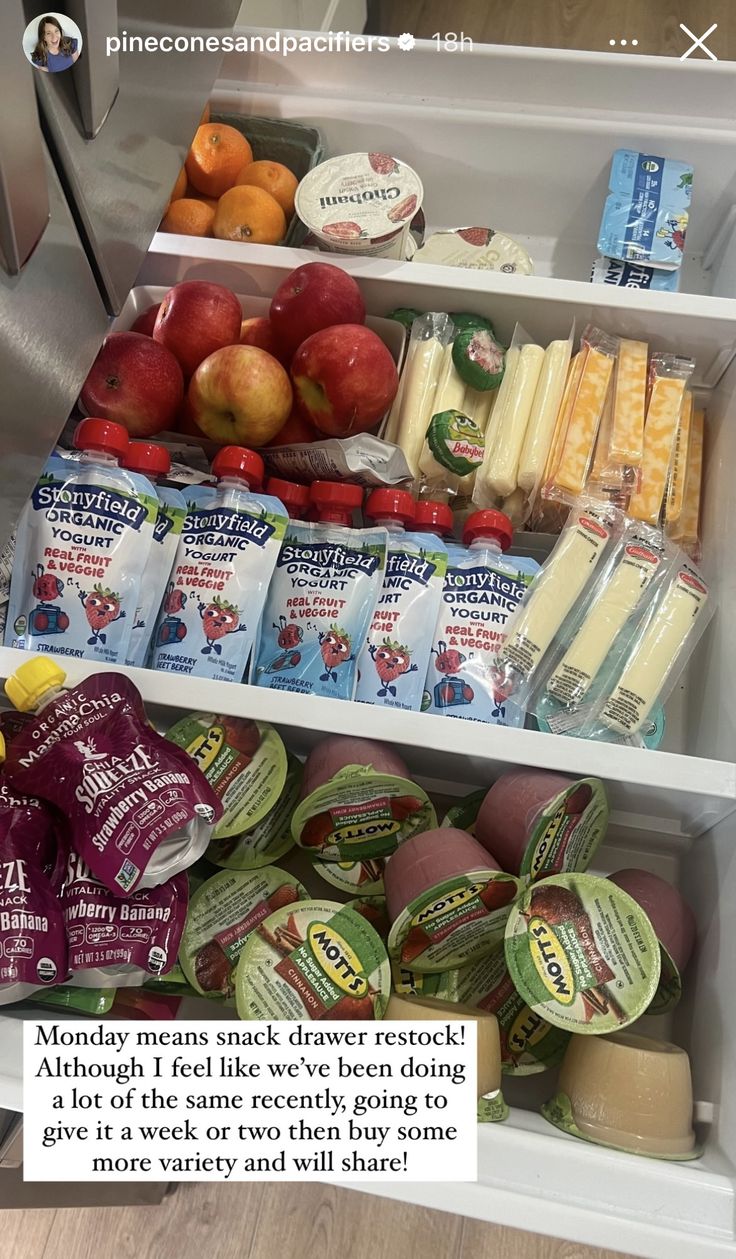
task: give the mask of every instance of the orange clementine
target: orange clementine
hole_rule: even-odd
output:
[[[193,185],[188,184],[185,195],[187,198],[199,201],[212,208],[213,212],[216,210],[219,198],[206,196],[196,190]]]
[[[186,192],[187,180],[186,171],[183,166],[178,175],[170,195],[170,200],[169,204],[185,196]]]
[[[162,231],[202,237],[206,236],[211,237],[215,210],[202,201],[188,198],[182,198],[171,203],[160,225]]]
[[[220,197],[213,225],[213,234],[220,239],[256,243],[275,244],[282,240],[286,231],[286,218],[280,205],[269,193],[260,188],[239,185],[230,189]]]
[[[244,166],[252,160],[252,149],[247,139],[236,129],[226,124],[209,123],[199,127],[186,160],[186,170],[189,181],[199,192],[211,197],[218,197],[233,185],[237,176]]]
[[[235,181],[235,186],[252,186],[261,188],[274,197],[289,219],[294,214],[294,197],[299,181],[286,166],[276,161],[260,160],[247,164],[239,173]]]

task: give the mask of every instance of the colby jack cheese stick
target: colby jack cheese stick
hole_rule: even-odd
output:
[[[673,524],[678,521],[682,512],[689,454],[690,434],[694,407],[692,391],[685,390],[676,435],[665,507],[665,521]]]
[[[655,525],[659,520],[685,387],[694,367],[693,361],[670,354],[657,354],[652,357],[653,382],[646,417],[644,435],[644,450],[639,489],[631,496],[628,513],[634,518]]]
[[[585,486],[605,400],[614,367],[616,348],[615,340],[596,330],[587,330],[583,337],[588,349],[580,382],[563,442],[559,463],[551,479],[558,490],[575,495],[581,493]]]
[[[694,413],[691,426],[690,447],[688,459],[683,506],[679,519],[673,529],[668,531],[668,535],[689,551],[697,546],[699,535],[699,523],[702,482],[704,432],[704,412],[700,410]]]
[[[614,383],[614,413],[610,449],[611,457],[619,463],[637,468],[642,464],[646,403],[648,346],[645,342],[622,339],[619,346]]]

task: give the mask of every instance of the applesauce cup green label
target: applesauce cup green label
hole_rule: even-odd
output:
[[[291,832],[291,818],[298,802],[302,776],[302,764],[289,754],[286,780],[281,794],[275,805],[259,822],[241,834],[212,839],[204,856],[215,865],[223,868],[241,870],[260,868],[278,860],[293,847],[294,841]]]
[[[391,981],[392,991],[399,995],[428,996],[439,995],[443,975],[439,973],[424,973],[416,972],[405,966],[398,960],[391,958]]]
[[[234,995],[234,972],[239,957],[251,933],[276,910],[284,906],[291,907],[308,898],[308,892],[300,882],[288,873],[274,866],[252,871],[220,871],[200,886],[191,898],[179,954],[179,960],[187,982],[199,995],[223,999]]]
[[[325,860],[321,858],[313,858],[312,864],[316,873],[331,885],[350,895],[377,896],[382,895],[384,891],[383,873],[385,865],[385,858],[367,858],[361,861],[339,862]]]
[[[551,1099],[542,1105],[541,1113],[546,1120],[560,1130],[587,1142],[628,1153],[632,1153],[640,1156],[675,1162],[684,1161],[691,1161],[700,1157],[703,1151],[702,1143],[696,1143],[691,1150],[676,1153],[659,1151],[655,1154],[633,1145],[629,1146],[617,1145],[599,1140],[595,1140],[579,1129],[576,1123],[571,1100],[565,1092],[559,1092]]]
[[[237,1010],[240,1018],[249,1020],[278,1019],[377,1019],[383,1016],[390,991],[390,967],[385,947],[379,936],[365,918],[348,907],[329,901],[306,901],[277,911],[257,926],[241,954],[235,981]]]
[[[487,789],[481,789],[468,795],[449,808],[440,825],[444,828],[449,827],[463,830],[475,837],[475,827],[479,811],[487,793]]]
[[[300,803],[293,817],[292,833],[296,842],[324,859],[339,862],[389,856],[408,838],[436,826],[436,813],[426,793],[414,783],[388,774],[375,773],[369,766],[347,766]]]
[[[660,1015],[670,1012],[680,1001],[682,994],[682,979],[679,971],[665,946],[660,942],[661,967],[660,978],[656,993],[647,1011],[648,1015]]]
[[[519,882],[514,876],[485,868],[472,871],[443,881],[414,899],[402,910],[392,925],[389,937],[389,951],[391,958],[416,972],[435,972],[453,970],[488,954],[503,937],[512,902],[518,893]]]
[[[516,989],[532,1010],[562,1029],[584,1034],[600,1034],[623,1029],[645,1012],[655,994],[660,979],[660,948],[648,917],[629,895],[607,880],[586,874],[574,873],[556,876],[530,885],[515,904],[506,925],[505,942],[506,961]]]
[[[502,941],[489,955],[468,966],[442,974],[435,994],[440,998],[469,1005],[495,1014],[499,1023],[502,1069],[505,1074],[519,1076],[538,1073],[560,1064],[571,1034],[550,1024],[528,1006],[516,990],[506,964],[504,945]]]
[[[545,807],[536,820],[520,865],[520,874],[531,880],[547,877],[554,874],[586,870],[595,852],[605,836],[609,815],[608,802],[603,784],[598,778],[586,778],[577,781],[559,794]]]
[[[391,924],[387,912],[386,900],[384,896],[375,896],[373,897],[356,897],[346,902],[346,906],[352,909],[366,919],[377,932],[383,941],[387,942]]]
[[[196,713],[183,718],[168,731],[166,737],[184,749],[196,763],[223,804],[223,817],[213,831],[213,838],[228,837],[252,828],[271,810],[280,797],[287,776],[287,754],[280,736],[271,726],[248,719],[207,713]]]

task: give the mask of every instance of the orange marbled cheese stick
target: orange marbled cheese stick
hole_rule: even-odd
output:
[[[679,519],[673,527],[667,531],[670,538],[684,546],[692,546],[697,543],[699,535],[699,524],[702,483],[704,433],[704,412],[698,409],[693,415],[691,425],[690,444],[685,482],[683,505]]]
[[[685,390],[675,440],[665,506],[665,521],[674,525],[679,520],[683,507],[689,452],[690,435],[694,406],[692,391]]]
[[[565,436],[559,465],[554,475],[554,482],[557,487],[574,495],[581,493],[585,485],[606,396],[614,367],[614,357],[593,346],[589,346],[580,382]]]
[[[610,451],[611,457],[621,463],[638,468],[642,463],[646,404],[648,346],[645,342],[622,339],[620,343],[614,386],[614,412]]]
[[[629,513],[633,518],[655,525],[659,519],[669,471],[673,445],[679,419],[686,382],[683,378],[655,375],[646,416],[644,435],[644,449],[639,489],[632,495],[629,506]]]

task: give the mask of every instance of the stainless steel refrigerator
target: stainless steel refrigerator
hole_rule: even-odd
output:
[[[207,38],[232,32],[241,0],[63,0],[62,11],[81,29],[82,53],[69,70],[51,74],[34,69],[22,51],[25,26],[44,15],[37,0],[2,0],[0,7],[0,79],[4,117],[0,135],[0,551],[72,407],[113,316],[120,310],[156,229],[221,64],[221,52],[206,49]],[[167,1187],[149,1184],[112,1186],[23,1184],[20,1118],[0,1111],[0,1207],[158,1202]],[[204,51],[108,52],[108,41],[124,33],[143,36],[203,36]]]

